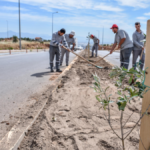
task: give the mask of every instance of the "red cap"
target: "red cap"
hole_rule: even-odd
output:
[[[114,24],[113,25],[110,29],[117,28],[118,28],[118,25]]]
[[[93,37],[95,36],[91,34],[90,36]]]

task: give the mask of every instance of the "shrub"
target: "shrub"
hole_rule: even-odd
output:
[[[12,50],[13,50],[13,47],[10,47],[7,49]]]
[[[14,43],[18,42],[18,37],[17,36],[13,36],[13,41]]]

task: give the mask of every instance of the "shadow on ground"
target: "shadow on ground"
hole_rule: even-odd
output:
[[[50,72],[39,72],[41,73],[36,73],[31,75],[31,76],[36,77],[42,77],[48,75],[50,75]]]

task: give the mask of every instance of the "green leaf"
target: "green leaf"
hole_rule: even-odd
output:
[[[128,82],[130,85],[132,83],[133,77],[134,76],[131,76]]]
[[[105,90],[105,92],[109,89],[109,85]]]
[[[96,95],[96,99],[100,102],[100,100],[99,95]]]
[[[120,90],[118,91],[118,95],[121,95],[122,94]]]
[[[117,102],[118,108],[118,109],[124,111],[125,107],[126,107],[127,101],[123,98],[122,98]]]

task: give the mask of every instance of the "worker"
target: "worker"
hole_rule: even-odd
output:
[[[134,46],[133,53],[133,66],[136,70],[136,63],[138,56],[141,56],[143,50],[143,55],[142,55],[140,67],[142,71],[143,69],[145,60],[144,47],[144,42],[141,41],[147,38],[146,37],[146,36],[140,28],[141,28],[140,22],[136,22],[135,25],[136,30],[133,34],[133,42]]]
[[[120,49],[120,67],[124,67],[124,68],[128,69],[130,57],[131,53],[133,49],[133,42],[131,41],[127,32],[123,30],[119,29],[119,28],[115,23],[111,28],[114,33],[116,34],[115,37],[114,43],[110,52],[110,54],[112,54],[118,43],[118,48],[116,49]]]
[[[94,57],[94,50],[96,54],[95,57],[97,57],[97,53],[99,45],[100,40],[95,36],[94,35],[90,35],[90,38],[93,39],[94,44],[92,48],[92,56],[90,57]]]
[[[50,43],[50,48],[49,52],[50,56],[50,71],[53,72],[54,72],[53,67],[53,62],[55,55],[56,57],[56,72],[62,72],[59,67],[61,66],[59,66],[60,64],[60,47],[63,47],[64,46],[69,49],[67,42],[64,35],[66,31],[64,30],[66,29],[61,29],[61,30],[57,32],[52,34],[52,39]]]
[[[75,40],[74,35],[75,37],[75,32],[73,31],[71,31],[70,34],[65,34],[65,37],[69,47],[71,46],[71,43],[73,45],[71,50],[73,51],[75,46]],[[69,56],[70,52],[63,48],[61,48],[61,54],[60,63],[60,67],[62,65],[63,61],[64,54],[66,54],[66,66],[68,66],[69,60]]]

